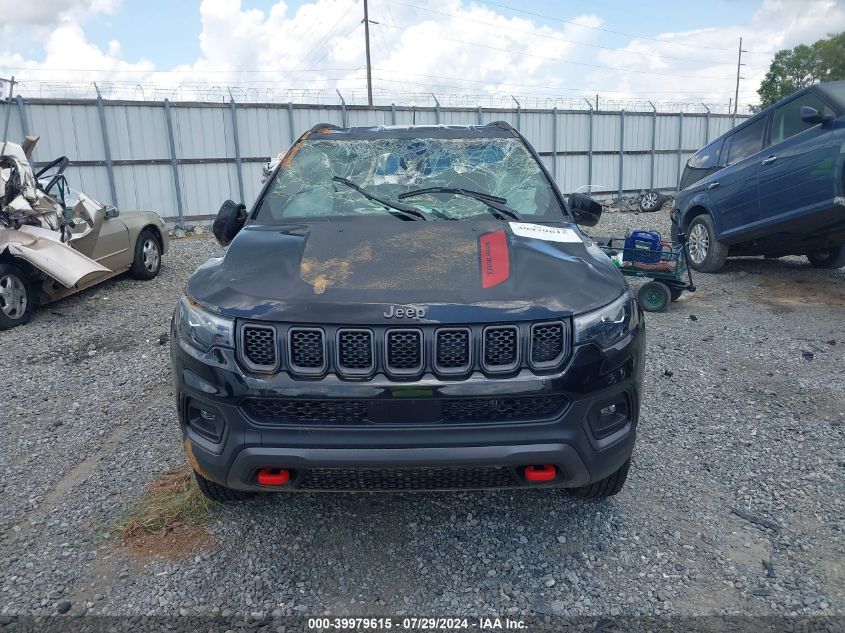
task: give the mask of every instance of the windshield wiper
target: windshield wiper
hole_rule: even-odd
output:
[[[333,180],[344,184],[358,192],[368,199],[376,202],[386,207],[400,212],[417,219],[428,220],[425,214],[414,207],[400,203],[386,200],[372,194],[361,187],[354,182],[344,177],[334,176]]]
[[[516,211],[506,205],[507,199],[503,198],[487,193],[460,188],[442,187],[429,187],[403,193],[398,196],[399,200],[429,193],[446,193],[466,196],[477,200],[484,203],[491,209],[499,212],[497,215],[501,220],[503,215],[518,221],[521,219]]]

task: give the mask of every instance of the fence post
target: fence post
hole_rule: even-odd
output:
[[[436,97],[432,92],[431,95],[435,102],[435,118],[436,124],[440,124],[440,104]]]
[[[288,114],[288,118],[290,141],[290,143],[292,146],[296,139],[295,134],[295,130],[293,112],[293,107],[292,102],[288,102],[287,106]]]
[[[344,128],[348,127],[347,122],[347,116],[346,103],[344,98],[337,88],[336,91],[341,101],[341,105],[342,125]]]
[[[558,114],[557,109],[555,106],[552,111],[552,129],[553,139],[552,146],[553,150],[552,159],[553,179],[557,182],[557,146]]]
[[[171,158],[171,163],[178,210],[178,226],[184,225],[184,209],[182,200],[181,187],[178,170],[178,166],[170,107],[170,101],[165,97],[164,102],[165,115]]]
[[[25,100],[20,94],[16,98],[15,97],[18,109],[20,118],[22,132],[24,137],[29,136],[29,128],[27,119],[26,115]]]
[[[655,106],[650,100],[649,102],[653,110],[652,115],[652,133],[650,159],[650,189],[655,189],[655,168],[656,146],[656,133],[657,111]]]
[[[232,124],[237,178],[238,178],[239,199],[242,203],[245,199],[241,158],[239,143],[239,135],[237,118],[236,103],[232,94],[231,89],[229,89],[230,99],[230,108]]]
[[[516,109],[516,129],[520,131],[521,125],[521,106],[518,100],[512,95],[512,99],[516,104],[517,108]]]
[[[391,103],[391,107],[392,125],[396,125],[397,120],[396,115],[396,108],[395,103]]]
[[[589,109],[588,138],[588,190],[592,196],[593,154],[593,107],[591,102],[585,98],[587,104]]]
[[[624,143],[625,111],[623,108],[620,113],[620,139],[619,162],[619,173],[618,196],[621,201],[623,190],[624,164]]]
[[[677,160],[678,164],[677,179],[679,183],[682,172],[682,159],[683,137],[683,111],[679,111],[679,134],[678,147]]]
[[[483,125],[483,111],[482,106],[478,105],[477,108],[477,121],[478,125]]]
[[[11,113],[12,103],[15,81],[14,76],[12,76],[10,82],[10,89],[9,96],[7,102],[7,107],[5,120],[4,131],[2,140],[5,142],[8,140],[8,135],[9,121]]]
[[[705,125],[705,140],[702,146],[709,144],[710,117],[710,113],[711,113],[710,109],[705,103],[700,104],[705,108],[706,112]]]
[[[97,95],[97,105],[104,148],[105,161],[109,183],[112,204],[117,208],[118,205],[114,172],[106,121],[102,96],[96,83],[94,85]]]

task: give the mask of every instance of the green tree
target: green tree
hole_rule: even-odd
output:
[[[760,106],[756,109],[762,109],[807,86],[822,81],[832,81],[845,79],[845,31],[817,41],[811,45],[801,44],[790,50],[786,49],[778,51],[775,55],[768,71],[759,88]]]

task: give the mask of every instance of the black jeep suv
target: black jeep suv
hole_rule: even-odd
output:
[[[215,236],[229,248],[205,262],[190,279],[173,317],[172,356],[175,389],[186,454],[204,494],[217,501],[239,500],[258,491],[563,487],[584,498],[617,494],[625,481],[634,444],[642,382],[645,336],[641,311],[612,262],[575,225],[595,225],[602,207],[585,196],[573,194],[566,203],[534,149],[507,123],[482,126],[343,128],[319,124],[299,138],[269,177],[252,210],[225,202],[215,222]]]

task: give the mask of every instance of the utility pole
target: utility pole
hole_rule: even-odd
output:
[[[736,115],[738,106],[738,97],[740,78],[740,69],[744,64],[741,63],[742,52],[748,52],[742,49],[742,38],[740,38],[739,41],[738,57],[737,68],[736,85],[734,103],[733,105],[734,109],[733,113]]]
[[[369,23],[368,10],[368,0],[363,0],[364,14],[365,38],[366,55],[367,79],[368,105],[373,106],[372,87],[371,65],[370,48]]]

